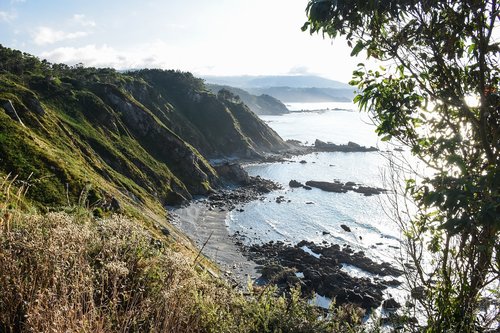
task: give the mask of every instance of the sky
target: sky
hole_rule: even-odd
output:
[[[157,68],[189,71],[196,75],[264,75],[311,74],[346,82],[350,81],[352,71],[363,59],[350,57],[350,50],[343,39],[332,41],[319,35],[312,35],[300,29],[306,20],[305,10],[308,0],[77,0],[0,0],[0,44],[29,53],[51,62],[71,64],[82,63],[87,66],[102,67],[112,67],[118,69]]]

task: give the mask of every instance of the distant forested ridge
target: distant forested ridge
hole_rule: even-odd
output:
[[[266,94],[254,95],[242,89],[229,86],[224,86],[213,84],[207,84],[207,87],[212,91],[217,94],[223,89],[233,94],[236,99],[240,99],[242,101],[255,113],[259,115],[277,115],[284,114],[289,112],[288,108],[279,100],[271,96]]]
[[[337,81],[316,76],[306,75],[284,75],[282,76],[207,76],[203,78],[209,83],[243,89],[248,92],[255,95],[269,95],[285,103],[302,102],[351,102],[354,97],[354,89],[347,84]]]

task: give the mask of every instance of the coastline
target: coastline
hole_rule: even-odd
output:
[[[376,309],[381,309],[386,313],[393,313],[403,304],[404,298],[400,291],[402,271],[392,266],[392,260],[374,258],[371,250],[390,243],[377,239],[386,237],[381,231],[375,232],[377,244],[364,248],[352,247],[344,242],[328,242],[324,238],[335,234],[335,230],[324,226],[316,231],[322,233],[324,241],[314,243],[311,238],[303,235],[293,245],[274,239],[264,241],[262,244],[243,244],[239,231],[230,230],[226,224],[229,212],[233,210],[241,212],[250,210],[246,204],[266,198],[272,204],[283,206],[285,201],[283,196],[271,199],[266,194],[287,186],[287,180],[262,178],[259,174],[250,176],[239,163],[247,162],[240,160],[228,162],[220,161],[215,167],[224,181],[222,186],[206,197],[194,199],[186,206],[169,209],[172,223],[185,234],[199,250],[201,254],[218,266],[219,277],[225,280],[234,287],[246,292],[251,284],[271,284],[277,287],[280,292],[287,293],[291,286],[300,285],[303,297],[311,297],[316,293],[322,297],[323,307],[330,300],[335,298],[338,304],[354,304],[369,313]],[[351,233],[362,227],[355,223],[349,226],[337,223],[338,231],[350,237]],[[356,182],[334,182],[327,185],[335,187],[333,190],[320,188],[324,192],[338,192],[336,186],[359,186]],[[364,197],[383,193],[383,188],[365,187],[376,192],[362,193]],[[296,158],[297,166],[309,163]],[[351,234],[356,240],[361,239],[361,235]],[[309,199],[312,192],[304,191]],[[258,161],[263,164],[270,161]],[[342,154],[350,154],[342,150]],[[310,161],[312,166],[316,161]]]
[[[171,217],[171,223],[175,225],[193,241],[202,254],[218,265],[221,271],[221,276],[235,285],[244,289],[248,284],[249,280],[253,281],[261,275],[257,271],[257,264],[242,254],[241,247],[237,245],[234,239],[229,233],[225,221],[229,213],[226,209],[212,206],[207,198],[192,201],[188,206],[169,210]]]

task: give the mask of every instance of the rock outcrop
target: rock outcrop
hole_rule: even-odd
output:
[[[304,184],[310,187],[318,188],[324,191],[338,193],[345,193],[351,191],[362,194],[366,196],[376,195],[381,194],[387,192],[387,190],[382,188],[366,186],[360,185],[353,182],[349,182],[343,183],[337,180],[333,182],[319,181],[314,181],[312,180],[307,182]]]
[[[332,143],[326,142],[316,139],[314,146],[317,151],[338,152],[369,152],[378,151],[378,149],[374,147],[365,147],[358,144],[350,141],[345,145],[339,145]]]
[[[289,185],[292,188],[299,188],[304,186],[303,184],[295,180],[290,180]]]
[[[214,165],[214,168],[217,172],[220,177],[225,181],[231,184],[238,185],[247,185],[251,183],[251,179],[246,171],[245,171],[240,164],[232,162],[225,162],[223,163]]]
[[[273,242],[261,245],[255,245],[246,249],[245,253],[257,263],[263,266],[262,277],[267,282],[274,282],[283,289],[300,283],[303,292],[310,293],[314,292],[327,297],[336,299],[337,304],[353,303],[365,309],[371,309],[379,307],[384,301],[383,294],[388,285],[381,277],[399,277],[404,273],[387,263],[377,263],[365,256],[364,252],[356,252],[347,246],[342,248],[338,245],[322,246],[317,245],[312,242],[303,241],[294,246],[287,245],[281,242]],[[351,265],[373,275],[373,278],[361,278],[350,275],[342,269],[343,265]],[[385,303],[387,307],[397,305],[389,299]],[[400,285],[398,281],[393,279],[389,284],[393,285]]]

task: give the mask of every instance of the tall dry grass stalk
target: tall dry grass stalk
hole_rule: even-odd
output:
[[[267,288],[264,294],[246,297],[228,287],[224,282],[197,271],[192,264],[193,259],[174,251],[141,226],[141,222],[117,215],[102,219],[95,219],[90,212],[50,213],[43,215],[19,209],[26,190],[23,184],[14,186],[15,178],[7,178],[0,184],[0,209],[3,223],[0,234],[0,333],[29,332],[189,332],[246,332],[250,333],[271,332],[323,333],[330,332],[359,332],[359,310],[352,308],[338,308],[327,317],[299,297],[300,291],[293,291],[291,296],[281,297],[275,294],[276,288]]]
[[[201,288],[204,283],[190,268],[190,264],[181,255],[164,249],[134,222],[118,216],[99,221],[74,222],[72,216],[62,213],[51,213],[45,216],[27,215],[17,215],[14,228],[3,232],[0,237],[0,332],[7,332],[150,332],[196,332],[198,317],[194,310],[193,291]]]
[[[31,176],[25,181],[20,181],[17,176],[12,176],[9,174],[1,179],[0,180],[0,232],[9,232],[13,226],[12,224],[17,220],[13,216],[19,212],[19,207],[25,208],[24,201],[25,196],[30,186],[29,179],[30,181]]]

